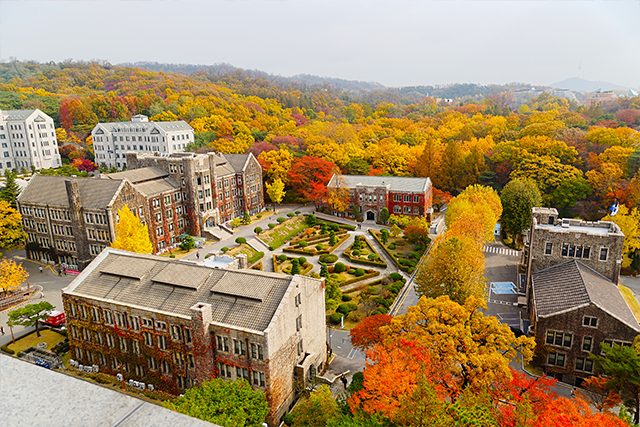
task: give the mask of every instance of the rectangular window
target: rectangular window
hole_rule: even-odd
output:
[[[166,350],[167,348],[167,339],[166,337],[162,335],[158,335],[158,347],[163,350]]]
[[[561,253],[563,257],[566,257],[568,254],[568,246],[567,244],[563,244],[562,249],[562,253]]]
[[[588,316],[584,316],[583,321],[583,326],[596,328],[598,319],[594,317]]]
[[[548,365],[564,367],[565,361],[565,354],[561,353],[551,352],[549,352],[547,359],[547,363]]]
[[[296,331],[300,331],[298,330],[302,329],[302,315],[299,315],[296,319]]]
[[[591,359],[587,358],[576,358],[576,360],[575,369],[579,371],[590,372],[594,371],[593,370],[593,362]]]
[[[600,255],[599,260],[604,261],[606,261],[608,256],[608,248],[601,248],[600,253]]]
[[[236,339],[233,340],[234,346],[234,353],[240,355],[246,355],[246,350],[244,341],[240,340],[234,340]]]
[[[301,295],[299,294],[297,294],[294,299],[295,303],[295,307],[297,307],[301,305]]]
[[[146,346],[153,346],[153,336],[151,333],[147,332],[143,332],[144,340]]]
[[[592,343],[593,341],[592,337],[584,337],[583,339],[582,350],[588,352],[590,352],[592,348]]]
[[[186,343],[189,344],[192,342],[191,333],[190,329],[186,329],[186,327],[183,331]]]
[[[304,351],[303,346],[303,342],[304,341],[300,340],[297,345],[297,352],[298,356],[302,355]]]
[[[181,332],[180,326],[173,325],[171,328],[172,340],[176,341],[180,341],[182,339],[181,336],[182,335]]]
[[[547,331],[546,339],[545,340],[546,344],[557,346],[568,347],[572,347],[572,337],[573,337],[572,333],[561,332],[555,331]]]
[[[217,336],[217,347],[219,351],[223,351],[227,352],[229,351],[228,338],[226,337]]]
[[[575,249],[576,249],[574,245],[570,245],[569,247],[568,256],[570,257],[574,257],[575,255]]]
[[[168,361],[163,360],[161,363],[161,371],[165,374],[170,374],[171,372],[170,365]]]
[[[553,243],[549,242],[546,243],[545,251],[545,255],[551,255],[552,251]]]
[[[585,259],[589,259],[590,257],[590,248],[588,247],[584,247],[583,249],[582,258]]]
[[[404,195],[404,202],[406,203],[410,203],[411,201],[411,197],[412,199],[411,195]]]
[[[415,203],[419,203],[419,196],[415,195],[413,197],[413,202]]]

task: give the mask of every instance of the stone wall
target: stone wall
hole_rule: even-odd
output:
[[[594,368],[592,373],[583,372],[575,370],[576,357],[589,358],[589,351],[582,351],[583,337],[592,337],[591,353],[600,354],[600,344],[604,340],[614,340],[632,343],[637,334],[635,330],[620,321],[597,307],[592,305],[547,318],[542,318],[534,323],[536,344],[538,349],[542,349],[543,360],[542,367],[546,373],[562,375],[561,380],[574,385],[577,379],[583,379],[597,373]],[[573,334],[571,348],[546,344],[546,335],[548,330],[562,332],[568,332]],[[550,350],[567,355],[564,368],[547,364],[547,356]],[[583,326],[583,316],[597,317],[598,321],[596,328]]]

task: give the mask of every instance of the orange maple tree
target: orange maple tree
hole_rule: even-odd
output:
[[[350,338],[353,346],[363,351],[374,346],[383,342],[383,335],[380,330],[380,326],[385,326],[390,323],[393,316],[385,314],[377,314],[365,318],[354,328],[350,332]]]

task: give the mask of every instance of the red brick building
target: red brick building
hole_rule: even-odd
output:
[[[345,212],[333,212],[339,216],[353,218],[353,206],[357,207],[362,218],[369,221],[378,221],[380,217],[380,211],[386,207],[390,214],[431,218],[432,212],[432,185],[429,178],[348,175],[334,175],[327,185],[328,191],[339,191],[346,188],[350,194],[349,210]]]

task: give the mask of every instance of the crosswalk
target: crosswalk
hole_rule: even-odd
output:
[[[492,246],[484,246],[483,248],[483,252],[490,253],[499,254],[509,256],[520,257],[521,253],[522,252],[518,251],[512,249],[500,247]]]

